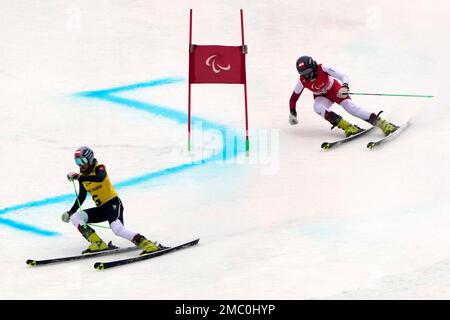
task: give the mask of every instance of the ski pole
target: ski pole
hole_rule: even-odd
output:
[[[363,95],[382,96],[388,96],[407,97],[420,97],[431,98],[435,96],[430,95],[423,95],[405,94],[393,94],[375,93],[365,93],[349,92],[349,94],[354,95]]]
[[[80,203],[78,194],[75,184],[74,180],[72,180],[74,189],[77,199],[77,201],[80,211],[82,211],[81,203]],[[108,229],[109,229],[111,228],[99,225],[87,223],[90,225],[97,227]]]

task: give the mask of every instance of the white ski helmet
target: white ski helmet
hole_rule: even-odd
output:
[[[92,165],[94,164],[94,152],[90,148],[86,146],[83,146],[78,148],[75,152],[74,157],[75,161],[78,166],[82,166],[87,164]]]

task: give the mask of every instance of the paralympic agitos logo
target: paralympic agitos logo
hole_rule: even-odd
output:
[[[211,56],[207,58],[205,62],[208,67],[211,67],[214,73],[219,73],[223,70],[224,71],[228,71],[231,69],[231,65],[229,63],[227,66],[223,66],[219,64],[216,60],[217,55],[211,55]]]

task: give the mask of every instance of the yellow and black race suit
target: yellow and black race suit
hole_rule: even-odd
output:
[[[112,199],[118,197],[118,196],[108,176],[104,165],[100,164],[95,164],[90,172],[88,173],[81,172],[78,179],[79,183],[79,194],[77,199],[69,212],[72,213],[76,212],[79,207],[78,199],[81,205],[85,201],[88,191],[91,196],[97,207],[99,207],[106,203]]]

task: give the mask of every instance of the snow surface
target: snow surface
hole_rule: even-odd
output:
[[[166,1],[26,1],[0,2],[0,163],[2,182],[0,189],[0,299],[388,299],[450,299],[450,153],[444,142],[450,137],[448,100],[449,46],[445,32],[450,29],[448,1],[379,1],[375,3],[359,1]],[[65,180],[66,173],[76,169],[72,156],[79,145],[90,145],[106,167],[125,205],[125,225],[169,246],[200,236],[199,246],[146,262],[102,272],[93,269],[95,259],[38,268],[26,267],[27,258],[47,258],[77,254],[88,244],[70,224],[61,223],[60,216],[74,201],[72,185]],[[305,92],[298,104],[300,125],[293,127],[288,124],[288,101],[297,78],[294,61],[304,53],[349,74],[353,92],[371,92],[432,94],[434,99],[354,96],[354,100],[373,111],[384,110],[384,117],[398,124],[413,119],[410,129],[378,150],[366,150],[366,143],[383,135],[379,130],[335,150],[321,151],[320,144],[343,136],[338,129],[330,131],[327,123],[312,111],[312,95]],[[192,103],[196,124],[193,155],[187,154],[187,132],[188,8],[193,8],[193,43],[240,45],[239,8],[244,9],[245,35],[249,50],[247,61],[251,151],[249,158],[242,151],[244,118],[242,86],[234,85],[194,85]],[[220,162],[223,146],[221,135],[225,130],[238,135],[239,148]],[[130,243],[113,235],[109,230],[96,228],[101,236],[123,247]],[[366,125],[337,106],[332,108],[360,126]]]

